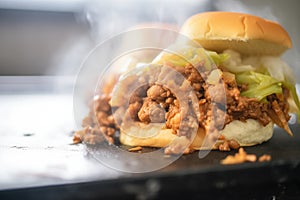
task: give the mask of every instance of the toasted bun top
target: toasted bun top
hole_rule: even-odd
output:
[[[206,12],[204,13],[198,14],[191,17],[185,22],[181,29],[181,33],[196,41],[205,48],[211,50],[219,52],[229,48],[237,51],[245,55],[279,55],[288,49],[292,47],[292,43],[288,34],[281,25],[275,22],[264,19],[253,15],[230,12]]]

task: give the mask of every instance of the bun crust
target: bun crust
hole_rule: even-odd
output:
[[[151,133],[152,137],[142,137],[139,133],[139,131],[145,132],[149,132],[149,130],[145,130],[141,129],[139,130],[134,127],[131,127],[125,131],[121,129],[120,136],[120,142],[125,145],[131,146],[135,146],[156,147],[165,147],[171,143],[177,136],[175,135],[171,129],[157,129],[155,134]]]
[[[272,137],[273,133],[273,123],[270,122],[268,125],[264,126],[260,124],[257,120],[249,119],[244,122],[237,120],[232,121],[232,122],[225,126],[225,128],[221,131],[221,135],[223,135],[226,139],[227,140],[233,139],[237,141],[240,145],[241,146],[251,146],[262,143],[269,140]]]
[[[190,17],[184,24],[181,29],[181,33],[194,40],[204,47],[206,49],[221,52],[227,49],[233,49],[245,55],[281,55],[283,52],[292,47],[292,43],[288,34],[281,25],[275,22],[264,19],[253,15],[230,12],[204,12]]]
[[[221,133],[227,141],[233,139],[237,141],[240,146],[251,146],[262,143],[269,140],[273,134],[273,123],[270,123],[266,126],[262,126],[257,120],[249,119],[244,122],[235,120],[225,126]],[[132,146],[160,147],[161,148],[168,146],[175,138],[178,138],[171,129],[165,129],[159,128],[162,126],[155,126],[150,129],[141,129],[141,127],[131,127],[126,129],[124,132],[121,127],[120,138],[120,142],[125,145]],[[199,127],[197,134],[194,139],[190,146],[190,149],[195,150],[205,150],[210,148],[202,145],[206,135],[205,130]],[[213,145],[213,149],[216,149],[218,147]],[[145,137],[145,135],[149,135],[149,137]]]

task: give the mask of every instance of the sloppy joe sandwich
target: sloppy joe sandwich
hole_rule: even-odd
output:
[[[187,153],[196,150],[212,148],[225,151],[242,146],[250,146],[260,144],[272,138],[274,124],[283,129],[290,135],[294,135],[288,125],[291,113],[299,113],[300,104],[295,87],[296,82],[291,69],[280,57],[286,50],[292,47],[292,42],[287,32],[278,23],[247,14],[227,12],[208,12],[195,15],[188,19],[183,25],[180,32],[199,46],[191,44],[178,44],[168,52],[163,51],[149,64],[122,75],[99,95],[95,97],[89,116],[85,118],[83,123],[84,129],[75,133],[74,142],[84,141],[90,143],[96,143],[102,141],[104,137],[108,142],[113,143],[117,141],[124,145],[133,146],[164,147],[167,154]]]

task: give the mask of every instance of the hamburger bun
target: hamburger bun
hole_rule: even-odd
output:
[[[272,137],[273,133],[273,123],[271,122],[265,126],[261,125],[257,120],[249,119],[244,122],[237,120],[232,121],[231,123],[227,124],[220,134],[222,135],[228,140],[234,139],[235,140],[241,145],[239,146],[251,146],[262,143],[269,140]]]
[[[269,124],[265,126],[261,125],[257,120],[249,119],[244,122],[235,120],[225,126],[225,128],[219,133],[227,140],[231,140],[233,139],[238,142],[240,146],[251,146],[255,145],[260,144],[267,141],[272,137],[273,133],[273,123],[269,123]],[[150,129],[137,127],[130,127],[125,131],[121,129],[120,136],[120,142],[125,145],[132,146],[157,147],[162,148],[168,146],[172,141],[179,137],[173,133],[173,130],[169,129],[159,128],[163,125],[159,126],[154,126]],[[197,133],[189,147],[192,150],[206,150],[212,147],[205,146],[203,142],[204,142],[206,135],[204,128],[199,128]],[[211,149],[218,149],[217,144],[223,141],[217,141],[215,145]],[[152,135],[146,138],[145,135]]]
[[[174,140],[178,139],[180,137],[175,134],[174,134],[172,129],[170,129],[160,128],[165,125],[164,124],[158,125],[160,126],[155,125],[150,128],[152,129],[139,127],[144,125],[140,123],[140,126],[134,126],[130,127],[125,131],[121,126],[120,137],[120,142],[123,144],[130,146],[136,146],[157,147],[162,148],[167,146]],[[190,148],[195,150],[200,149],[208,149],[208,147],[202,147],[202,145],[206,135],[205,130],[201,128],[199,128],[195,137],[194,138],[193,142],[190,144]],[[149,137],[144,137],[145,135],[149,135]]]
[[[292,47],[292,43],[288,34],[281,25],[275,22],[264,19],[253,15],[230,12],[206,12],[204,13],[198,14],[191,17],[185,22],[181,29],[182,34],[199,43],[203,48],[217,52],[221,52],[227,49],[232,49],[244,55],[272,55],[276,56],[280,55],[288,49]]]

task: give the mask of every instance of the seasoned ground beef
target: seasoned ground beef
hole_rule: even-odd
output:
[[[149,99],[147,98],[144,102],[142,106],[139,110],[138,113],[138,117],[139,121],[146,123],[151,123],[149,122],[156,123],[161,123],[165,121],[165,109],[158,104],[157,102],[153,101],[149,98]]]
[[[96,138],[98,143],[103,138],[112,143],[115,132],[120,130],[115,120],[120,124],[120,119],[115,119],[112,115],[112,109],[116,110],[116,112],[127,110],[125,118],[145,123],[156,122],[165,122],[166,128],[173,129],[176,134],[190,138],[190,134],[199,127],[204,128],[211,137],[215,139],[218,135],[218,131],[223,129],[225,125],[234,120],[239,120],[244,121],[248,119],[253,119],[257,120],[264,126],[272,121],[289,132],[287,121],[289,120],[287,99],[289,91],[285,90],[283,95],[269,95],[266,102],[260,102],[253,98],[249,98],[241,96],[241,91],[246,90],[248,85],[237,85],[234,75],[228,72],[223,72],[220,80],[216,80],[216,83],[210,84],[205,81],[210,74],[210,71],[200,72],[195,68],[189,64],[184,67],[167,66],[175,69],[177,73],[171,71],[166,68],[154,68],[153,73],[147,74],[143,77],[139,77],[135,75],[127,78],[122,86],[118,106],[113,108],[111,107],[109,93],[99,97],[94,100],[94,105],[88,117],[83,121],[84,131],[78,131],[75,135],[74,142],[87,141],[91,143],[95,143],[91,138]],[[137,80],[142,86],[134,91],[130,97],[129,105],[123,107],[124,97],[126,100],[126,89],[131,87]],[[193,98],[188,88],[191,87],[196,97],[197,105],[191,105]],[[176,91],[184,101],[180,102],[178,96],[175,95],[174,88],[178,88]],[[230,143],[222,149],[228,149]],[[166,82],[166,80],[173,80],[173,82]],[[102,137],[95,137],[100,134]],[[196,113],[194,109],[198,109]]]
[[[119,128],[113,117],[112,113],[112,109],[109,103],[110,99],[110,95],[103,95],[94,99],[90,106],[90,111],[87,117],[83,119],[82,125],[85,129],[75,132],[73,140],[74,143],[82,142],[82,141],[90,144],[101,143],[104,139],[110,143],[114,143],[114,135]]]

